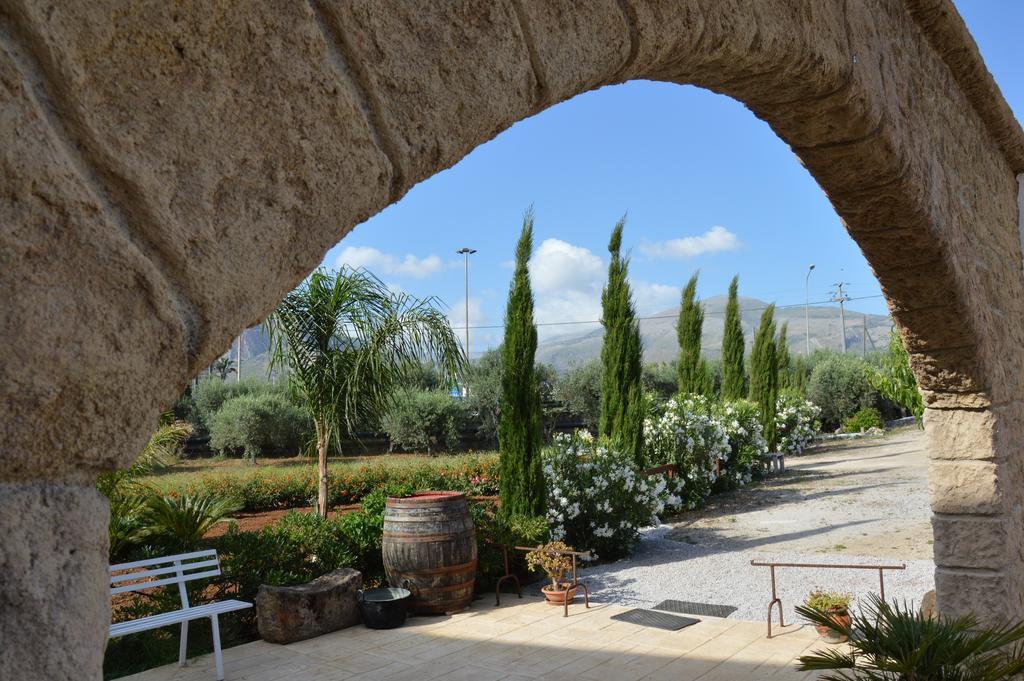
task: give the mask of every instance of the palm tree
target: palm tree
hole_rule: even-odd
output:
[[[236,368],[234,366],[234,361],[229,357],[226,356],[216,359],[211,366],[211,371],[215,373],[225,382],[230,374],[236,372]]]
[[[315,271],[303,285],[289,293],[264,324],[271,342],[271,367],[286,366],[292,391],[304,402],[314,424],[318,462],[318,515],[326,516],[328,505],[327,447],[332,439],[340,446],[340,433],[353,430],[354,424],[374,420],[388,411],[398,389],[417,371],[422,360],[434,361],[447,383],[456,380],[465,365],[465,358],[455,335],[436,298],[421,299],[392,291],[380,280],[365,270],[346,267],[337,272]]]
[[[850,638],[849,650],[825,650],[799,658],[797,670],[834,672],[818,677],[826,681],[1008,681],[1024,671],[1024,652],[1019,643],[1024,637],[1024,622],[983,628],[973,616],[931,619],[905,605],[889,604],[873,594],[866,608],[853,616],[849,626],[838,625],[832,615],[797,605],[797,613],[815,625],[825,626]]]

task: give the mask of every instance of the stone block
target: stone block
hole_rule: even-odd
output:
[[[1015,605],[1010,602],[1010,592],[1005,575],[998,572],[966,570],[937,567],[935,575],[938,614],[942,616],[976,615],[982,623],[994,623],[1012,617],[1020,617]]]
[[[991,569],[1004,565],[1008,559],[1007,548],[1008,534],[1004,517],[953,516],[937,515],[932,518],[934,537],[934,558],[937,565],[947,568],[968,568]]]
[[[949,462],[932,460],[928,474],[932,512],[952,515],[963,514],[998,515],[1002,510],[997,464],[985,462],[965,461]]]
[[[362,588],[362,574],[352,568],[343,568],[327,574],[309,583],[297,586],[278,586],[262,585],[256,598],[257,620],[260,637],[269,642],[285,644],[318,636],[357,624],[360,620],[356,593]]]
[[[993,445],[993,438],[996,418],[992,410],[977,411],[925,409],[924,422],[929,444],[929,453],[932,459],[958,459],[991,460],[998,457]]]

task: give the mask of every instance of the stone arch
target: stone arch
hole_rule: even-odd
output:
[[[0,571],[0,636],[6,643],[2,663],[25,679],[98,677],[107,616],[105,580],[105,505],[91,486],[97,472],[128,463],[160,409],[246,325],[261,319],[347,230],[513,123],[587,89],[638,78],[693,84],[732,96],[770,124],[817,179],[874,269],[907,344],[928,405],[939,607],[948,611],[1024,615],[1024,575],[1016,568],[1024,546],[1021,463],[1024,293],[1016,175],[1024,170],[1024,137],[949,0],[806,0],[799,2],[600,0],[582,10],[568,0],[431,3],[312,1],[239,6],[69,2],[53,7],[12,0],[0,7],[0,127],[7,142],[0,150],[0,265],[4,350],[0,371],[4,437],[0,459]]]

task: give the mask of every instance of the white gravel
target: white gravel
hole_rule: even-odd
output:
[[[805,554],[742,551],[722,552],[664,538],[670,526],[646,529],[639,551],[630,558],[586,569],[582,575],[593,593],[592,600],[641,607],[650,607],[666,599],[735,606],[737,610],[730,618],[756,621],[766,618],[771,589],[768,568],[750,566],[750,560],[789,562],[866,564],[901,564],[897,561],[875,557],[815,553]],[[846,591],[859,598],[878,591],[877,571],[801,568],[777,568],[777,589],[786,611],[786,623],[795,619],[794,605],[801,603],[811,589],[818,586],[831,590]],[[910,600],[918,605],[923,594],[934,588],[934,563],[929,560],[906,561],[906,571],[887,571],[885,575],[886,597]]]
[[[906,570],[885,572],[886,597],[919,603],[923,595],[934,587],[934,564],[931,558],[930,511],[928,507],[926,443],[922,431],[912,429],[869,441],[828,446],[804,456],[787,458],[789,472],[764,484],[714,498],[707,509],[681,517],[672,525],[646,529],[638,552],[618,562],[586,568],[582,573],[597,601],[645,608],[667,599],[736,606],[732,619],[764,620],[771,595],[769,568],[750,566],[751,560],[815,563],[906,564]],[[793,609],[815,587],[852,593],[856,601],[878,591],[878,571],[805,568],[777,568],[777,587],[789,621],[795,617]]]

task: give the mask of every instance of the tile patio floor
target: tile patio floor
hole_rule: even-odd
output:
[[[414,617],[402,628],[378,632],[358,626],[285,646],[259,641],[224,650],[226,681],[501,681],[565,680],[604,681],[763,681],[795,681],[815,678],[815,673],[796,672],[792,660],[808,651],[822,646],[811,626],[790,626],[765,639],[765,623],[702,617],[700,623],[674,633],[612,620],[611,616],[628,608],[597,603],[587,611],[582,604],[570,606],[570,618],[562,618],[562,609],[549,606],[540,599],[512,597],[496,608],[488,598],[477,600],[469,611],[449,617]],[[123,678],[128,681],[214,681],[212,655],[192,659],[185,669],[172,664]]]

